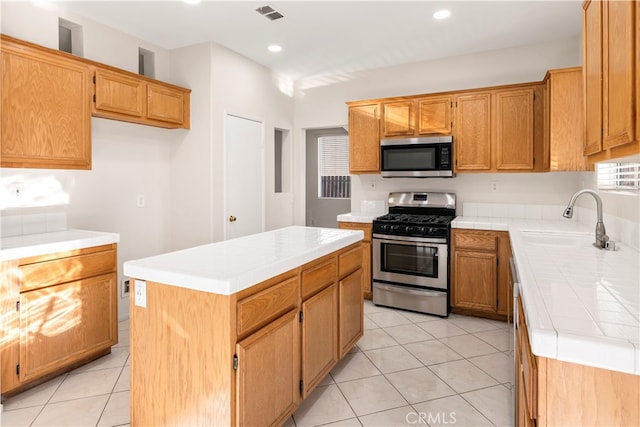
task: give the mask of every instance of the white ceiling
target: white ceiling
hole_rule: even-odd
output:
[[[66,1],[61,5],[73,12],[168,49],[209,41],[223,45],[294,80],[350,72],[509,47],[538,43],[580,35],[582,1],[349,1],[230,1],[205,0],[197,6],[178,1]],[[270,21],[254,10],[268,4],[285,16],[281,20]],[[443,21],[433,20],[432,13],[444,7],[452,11],[451,17]],[[271,42],[282,45],[284,51],[274,54],[266,49]]]

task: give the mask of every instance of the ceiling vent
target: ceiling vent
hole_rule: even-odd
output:
[[[272,21],[278,19],[283,18],[283,15],[268,5],[264,6],[263,6],[256,9],[257,12],[264,16],[268,19]]]

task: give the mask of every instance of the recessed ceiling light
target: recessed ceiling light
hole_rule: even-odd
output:
[[[438,11],[433,14],[433,18],[440,20],[448,18],[451,14],[452,13],[448,10],[444,9]]]
[[[281,46],[276,44],[273,44],[268,46],[268,50],[271,52],[280,52],[282,51],[282,47]]]

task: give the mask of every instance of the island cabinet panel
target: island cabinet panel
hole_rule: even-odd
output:
[[[304,299],[315,293],[319,290],[335,282],[337,277],[337,258],[334,256],[321,260],[323,261],[319,263],[302,271],[301,276],[302,298]]]
[[[418,107],[418,134],[423,135],[435,134],[448,135],[452,134],[452,110],[453,105],[451,96],[434,96],[417,99]]]
[[[362,269],[359,269],[343,279],[339,281],[339,319],[340,323],[339,334],[340,358],[344,356],[363,335],[363,306],[362,283]]]
[[[457,96],[456,101],[454,150],[456,171],[488,171],[492,168],[491,137],[491,93],[475,93]]]
[[[518,320],[515,324],[516,331],[515,366],[516,392],[516,426],[640,426],[640,380],[640,376],[553,359],[536,356],[532,353],[522,300],[518,296],[516,307]]]
[[[22,43],[3,35],[0,44],[0,60],[2,71],[2,82],[0,167],[75,169],[91,169],[91,79],[89,66],[83,62],[75,60],[69,55],[57,53],[35,45]]]
[[[237,344],[238,367],[237,372],[237,424],[243,426],[279,426],[291,415],[299,401],[299,374],[300,370],[298,314],[297,310],[293,310]]]
[[[117,276],[116,243],[42,255],[2,263],[0,289],[3,311],[3,330],[7,331],[0,345],[0,358],[2,362],[2,395],[13,395],[71,369],[110,352],[112,346],[118,342],[117,314]]]
[[[368,299],[372,299],[372,223],[346,222],[339,222],[338,224],[339,228],[343,229],[362,230],[364,233],[364,238],[362,242],[362,259],[363,279],[362,283],[363,287],[364,298]]]
[[[415,134],[415,101],[411,100],[399,101],[386,102],[382,104],[382,133],[383,137],[412,136]]]
[[[368,173],[380,173],[380,103],[373,104],[359,105],[349,105],[349,170],[351,174]]]
[[[338,360],[338,288],[335,280],[330,286],[302,303],[302,350],[302,398],[304,398],[321,382]]]

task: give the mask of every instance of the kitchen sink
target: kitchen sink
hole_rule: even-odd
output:
[[[527,230],[521,230],[521,236],[524,243],[532,245],[575,248],[582,247],[590,247],[594,241],[594,234],[585,232],[555,231]]]

